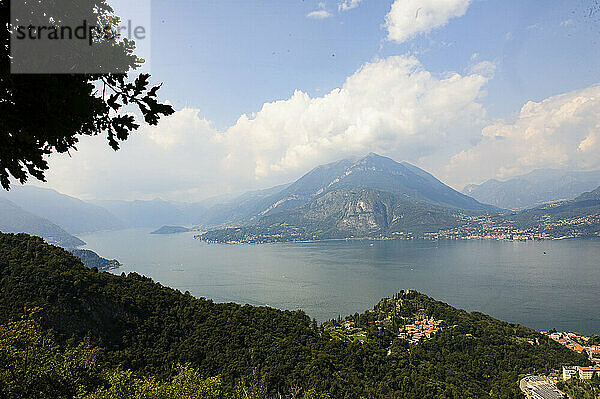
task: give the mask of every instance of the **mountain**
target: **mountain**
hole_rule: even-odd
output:
[[[0,198],[0,231],[7,233],[26,233],[39,236],[45,239],[48,243],[67,248],[72,248],[86,244],[82,240],[70,234],[62,228],[48,220],[33,214],[21,208],[12,202],[6,199]]]
[[[164,225],[186,225],[195,223],[205,211],[205,207],[200,203],[186,203],[157,199],[147,201],[145,200],[124,201],[118,200],[104,200],[94,201],[95,204],[104,208],[121,220],[126,227],[146,227],[157,228]]]
[[[0,197],[4,197],[31,213],[41,216],[60,226],[72,234],[77,234],[102,230],[108,230],[122,228],[123,224],[119,219],[105,209],[79,199],[62,194],[54,190],[30,186],[20,186],[14,185],[9,192],[1,192]]]
[[[359,237],[420,237],[424,234],[436,232],[442,229],[457,227],[467,214],[480,214],[476,210],[468,212],[441,206],[421,200],[416,200],[404,195],[363,188],[353,190],[341,188],[323,194],[307,204],[294,209],[274,212],[257,219],[254,223],[244,226],[210,230],[199,235],[199,238],[208,242],[248,242],[259,243],[264,242],[305,241]]]
[[[580,203],[584,201],[592,201],[592,203],[595,203],[595,201],[600,201],[600,187],[599,187],[594,190],[586,193],[581,194],[581,195],[574,199],[575,202],[579,202]]]
[[[505,218],[514,226],[523,230],[536,230],[542,232],[554,238],[575,238],[600,237],[600,186],[593,191],[581,194],[573,200],[563,201],[541,205],[537,207],[524,210],[511,215],[506,215]]]
[[[518,210],[537,206],[546,203],[571,199],[585,192],[592,190],[600,185],[600,171],[587,171],[582,172],[572,171],[564,171],[549,169],[541,169],[522,176],[516,177],[503,182],[493,179],[479,185],[467,185],[462,192],[482,202],[491,204],[501,208]]]
[[[493,210],[491,206],[480,203],[466,195],[460,193],[446,185],[427,172],[406,162],[399,163],[389,158],[371,153],[364,157],[346,159],[317,167],[281,191],[264,199],[263,205],[270,204],[261,212],[261,216],[275,210],[292,209],[304,204],[327,192],[331,192],[340,189],[350,189],[365,188],[398,195],[402,195],[417,200],[424,200],[444,206],[467,210]]]
[[[81,362],[88,365],[100,356],[98,376],[117,368],[134,371],[140,377],[170,378],[178,363],[197,369],[194,379],[219,376],[224,394],[232,391],[242,379],[259,382],[264,395],[242,394],[236,398],[296,397],[301,398],[395,398],[418,399],[449,398],[519,398],[519,374],[538,373],[546,374],[566,364],[589,364],[586,357],[527,327],[501,321],[478,312],[466,312],[414,291],[404,291],[383,300],[367,311],[319,325],[302,311],[288,311],[230,303],[217,303],[166,287],[136,273],[116,275],[85,268],[79,260],[66,251],[43,243],[41,239],[24,235],[0,234],[0,329],[5,333],[0,339],[4,344],[9,337],[23,337],[0,346],[5,373],[0,373],[0,397],[6,388],[3,378],[21,378],[27,381],[37,380],[29,368],[26,373],[13,372],[18,365],[17,354],[25,352],[29,361],[23,368],[34,364],[32,344],[48,340],[51,347],[60,346],[68,356],[51,358],[55,362],[65,359],[74,364],[72,348],[98,348]],[[126,376],[112,381],[85,379],[92,389],[102,389],[105,394],[84,397],[149,397],[153,395],[131,395],[134,390],[122,385],[133,380]],[[415,343],[416,335],[406,337],[416,320],[436,325],[429,338],[423,337]],[[40,334],[40,339],[30,339],[34,323],[23,321],[23,309],[36,309],[35,318],[43,330],[53,335]],[[42,383],[52,387],[52,366],[42,357]],[[222,398],[218,395],[181,394],[178,389],[172,397]],[[83,373],[66,373],[60,369],[59,378],[82,379]],[[27,326],[26,334],[11,334],[11,327]],[[326,396],[296,394],[310,388]],[[276,396],[292,388],[296,388],[294,395]]]
[[[238,225],[222,229],[214,229],[200,236],[209,242],[222,241],[249,241],[253,242],[326,239],[397,234],[419,235],[458,225],[465,215],[496,212],[497,208],[483,204],[445,185],[430,174],[406,162],[400,163],[376,154],[370,154],[365,157],[348,159],[317,167],[293,183],[279,191],[251,203],[253,214],[249,214]]]
[[[555,202],[522,211],[521,214],[538,214],[551,215],[561,217],[567,217],[580,216],[600,214],[600,187],[599,187],[592,191],[584,193],[571,200]]]

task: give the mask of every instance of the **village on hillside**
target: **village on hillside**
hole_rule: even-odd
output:
[[[405,340],[412,344],[416,345],[423,341],[431,338],[445,328],[449,328],[443,320],[438,320],[432,317],[428,317],[424,309],[420,309],[415,313],[409,316],[401,316],[403,303],[401,297],[385,298],[373,309],[366,312],[368,318],[367,325],[375,326],[380,329],[385,329],[395,334],[400,338]],[[333,339],[364,342],[367,338],[367,333],[364,327],[359,325],[361,315],[354,316],[350,316],[344,320],[332,320],[324,324],[325,330],[331,335]],[[407,294],[411,292],[410,289],[402,292]]]

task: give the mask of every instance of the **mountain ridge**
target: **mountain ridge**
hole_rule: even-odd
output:
[[[68,248],[73,248],[86,244],[82,240],[70,234],[61,227],[46,219],[25,210],[14,203],[4,198],[0,197],[0,231],[7,233],[26,233],[39,236],[43,238],[49,243]]]
[[[74,235],[102,230],[110,230],[124,227],[122,221],[117,218],[104,208],[71,196],[60,193],[56,190],[27,185],[28,186],[14,186],[9,192],[0,192],[0,197],[4,197],[30,213],[43,217],[60,226],[69,233]]]
[[[480,184],[470,184],[465,187],[462,192],[484,202],[503,208],[517,210],[536,207],[543,204],[572,199],[581,194],[592,190],[600,185],[600,171],[565,171],[553,169],[538,169],[529,173],[503,181],[492,179]]]
[[[255,213],[233,226],[226,226],[222,232],[200,234],[209,241],[245,241],[250,237],[257,235],[268,240],[284,237],[288,240],[307,240],[366,236],[397,233],[418,234],[437,231],[443,227],[455,227],[461,217],[473,213],[496,212],[497,208],[477,201],[449,187],[429,173],[407,162],[397,162],[390,158],[371,153],[363,157],[348,158],[316,167],[280,191],[261,199],[254,206]]]
[[[433,202],[467,210],[493,210],[492,206],[482,204],[444,184],[428,172],[406,162],[396,162],[390,158],[371,153],[364,157],[358,157],[348,158],[316,167],[269,200],[278,205],[272,208],[287,209],[295,207],[302,202],[306,203],[327,191],[338,188],[368,188],[395,194],[405,194]],[[272,211],[272,209],[266,209],[262,214]],[[284,206],[280,205],[289,202]]]

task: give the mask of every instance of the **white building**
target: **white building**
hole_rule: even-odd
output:
[[[579,378],[583,380],[588,380],[592,378],[594,374],[600,374],[600,367],[596,367],[594,366],[592,367],[578,367],[579,374]]]
[[[563,380],[568,380],[576,376],[577,376],[578,371],[578,367],[576,366],[563,366],[562,370],[563,372]]]

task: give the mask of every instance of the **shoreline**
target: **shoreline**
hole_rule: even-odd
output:
[[[195,235],[192,239],[198,240],[207,244],[234,245],[238,244],[245,245],[283,244],[288,243],[300,244],[305,243],[333,242],[344,241],[486,241],[509,242],[529,242],[552,241],[577,240],[600,240],[600,238],[592,236],[588,237],[556,237],[542,238],[520,239],[496,238],[487,238],[483,237],[469,238],[425,238],[421,237],[407,238],[395,238],[387,237],[383,238],[371,237],[328,238],[324,239],[308,240],[287,240],[260,242],[240,241],[207,241]]]

